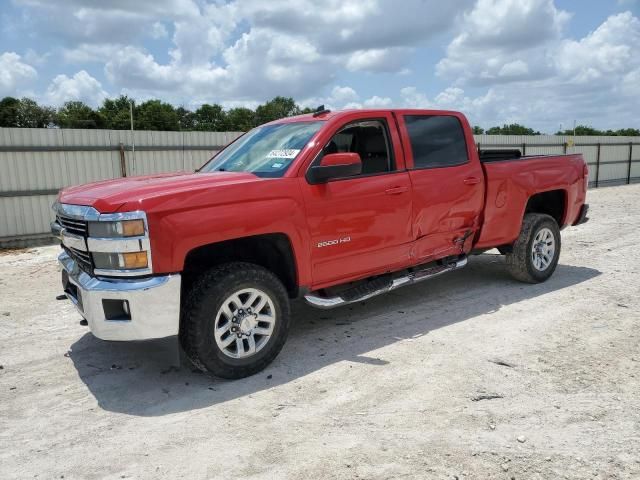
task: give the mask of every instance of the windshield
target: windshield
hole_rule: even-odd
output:
[[[260,126],[248,132],[226,148],[204,165],[200,171],[205,172],[221,171],[242,172],[249,172],[261,177],[282,177],[290,165],[300,152],[322,125],[324,121],[285,123]]]

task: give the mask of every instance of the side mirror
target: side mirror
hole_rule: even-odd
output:
[[[331,179],[340,178],[358,175],[362,172],[362,163],[358,153],[344,152],[346,153],[339,153],[325,154],[321,161],[320,165],[312,166],[307,173],[306,177],[309,184],[316,184],[325,183]]]

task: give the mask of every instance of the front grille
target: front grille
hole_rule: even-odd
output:
[[[69,247],[63,246],[64,249],[74,261],[76,261],[79,267],[87,273],[92,274],[93,268],[93,264],[90,252],[86,252]]]
[[[64,228],[69,233],[85,237],[87,236],[88,228],[88,221],[80,220],[58,214],[57,217],[57,221],[63,229]]]

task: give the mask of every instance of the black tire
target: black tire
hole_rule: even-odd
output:
[[[262,370],[274,360],[284,345],[290,328],[290,311],[289,300],[286,289],[275,275],[261,266],[248,263],[234,262],[215,267],[201,275],[187,294],[183,306],[180,338],[182,346],[188,358],[199,369],[223,378],[236,379],[252,375]],[[275,308],[275,323],[271,336],[261,350],[246,358],[232,358],[223,352],[216,342],[214,335],[216,316],[223,303],[232,295],[243,288],[256,288],[267,294]]]
[[[559,227],[554,218],[545,214],[526,214],[523,220],[520,234],[513,246],[511,252],[505,255],[507,267],[510,274],[517,280],[528,283],[538,283],[546,281],[553,273],[556,269],[559,258],[561,247],[561,239]],[[552,260],[545,268],[539,269],[535,267],[532,253],[534,241],[538,232],[545,228],[549,229],[552,233],[555,244],[555,249]]]

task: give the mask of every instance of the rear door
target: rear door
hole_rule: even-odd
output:
[[[412,239],[411,217],[412,213],[409,175],[404,167],[402,151],[398,134],[393,118],[389,113],[372,114],[357,113],[334,127],[323,143],[322,149],[309,166],[318,164],[324,154],[340,152],[358,152],[364,168],[361,175],[334,180],[318,185],[309,185],[304,178],[302,186],[311,241],[311,257],[314,287],[317,288],[383,272],[407,263]]]
[[[415,248],[414,253],[418,263],[470,251],[474,236],[480,227],[484,201],[484,175],[476,154],[473,140],[466,118],[449,113],[439,114],[419,114],[407,111],[397,113],[412,187]]]

